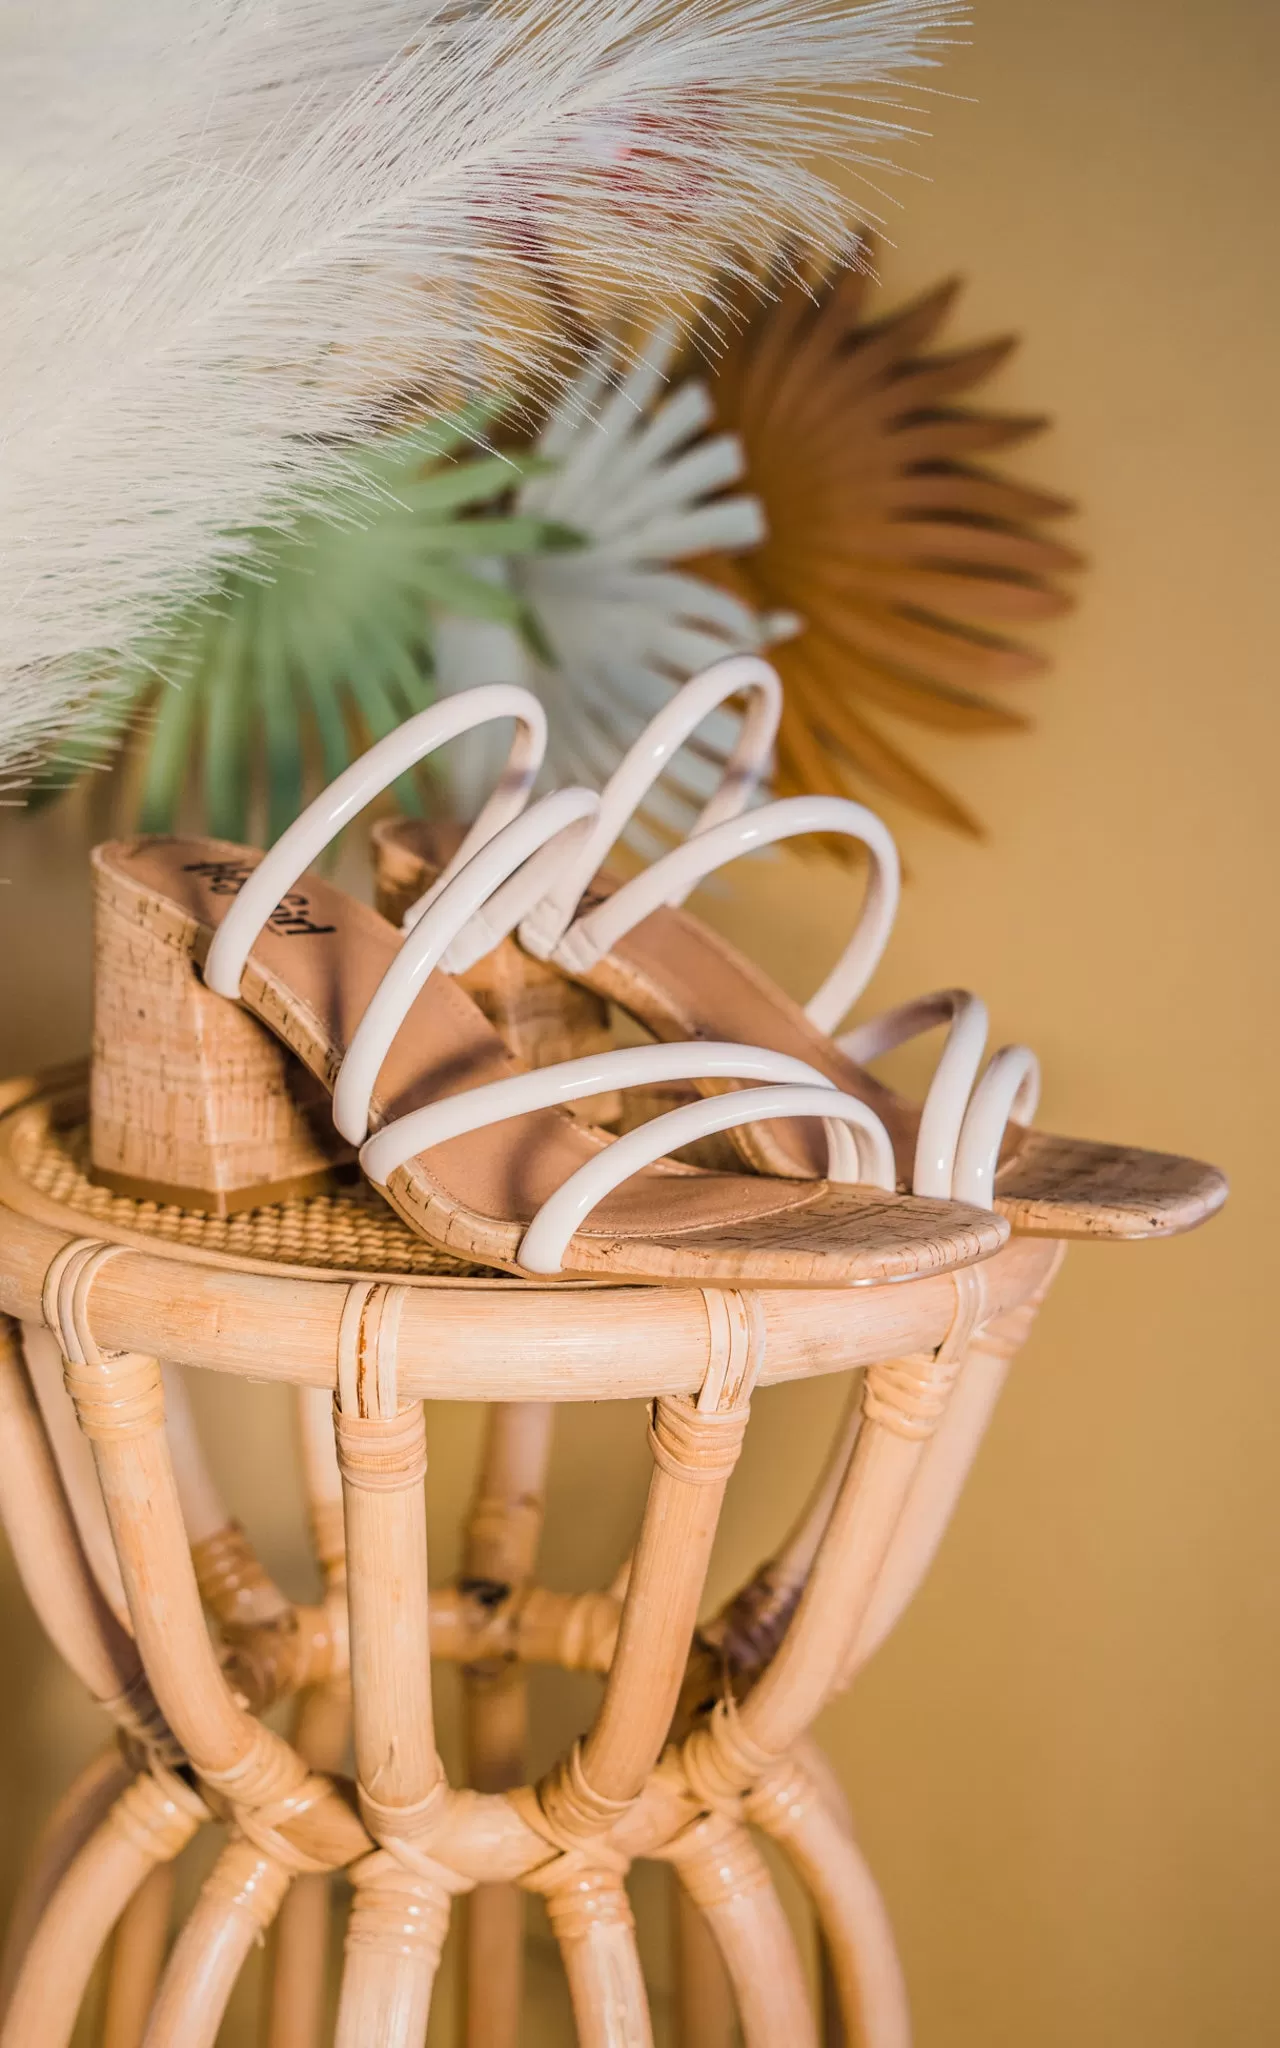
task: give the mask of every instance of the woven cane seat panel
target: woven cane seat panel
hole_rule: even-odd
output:
[[[0,1162],[21,1185],[65,1213],[66,1225],[91,1224],[95,1233],[110,1239],[141,1237],[180,1251],[211,1253],[232,1261],[321,1270],[438,1278],[509,1277],[432,1247],[404,1224],[365,1181],[336,1182],[331,1190],[220,1218],[115,1193],[89,1178],[89,1135],[82,1091],[72,1091],[56,1104],[45,1098],[10,1113],[0,1126]]]

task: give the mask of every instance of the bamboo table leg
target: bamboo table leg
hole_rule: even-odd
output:
[[[275,1922],[270,1955],[265,2030],[266,2048],[318,2048],[323,2026],[332,1884],[328,1872],[298,1875],[287,1894]],[[343,1765],[351,1719],[349,1682],[345,1674],[306,1693],[299,1704],[293,1739],[299,1754],[312,1770],[335,1774]]]
[[[682,1744],[681,1763],[691,1788],[713,1816],[754,1791],[799,1740],[848,1672],[924,1451],[940,1421],[984,1302],[981,1276],[963,1272],[954,1276],[956,1311],[950,1334],[936,1353],[869,1366],[862,1391],[862,1415],[848,1462],[829,1509],[807,1580],[778,1649],[740,1706],[728,1690],[710,1716]],[[752,1992],[751,1957],[743,1956],[735,1986],[744,2023],[749,2023],[743,1992]],[[716,1930],[732,1976],[735,1966],[723,1936]]]
[[[636,1946],[634,1922],[621,1873],[604,1860],[593,1866],[568,1853],[527,1883],[531,1889],[541,1891],[565,1968],[573,2008],[578,2048],[652,2048],[652,2033],[647,1993]]]
[[[136,1773],[115,1742],[88,1764],[59,1801],[41,1831],[24,1870],[17,1898],[10,1915],[0,1969],[0,2021],[4,2016],[14,1984],[34,1931],[55,1888]]]
[[[158,1863],[173,1859],[207,1816],[203,1803],[182,1780],[158,1769],[138,1776],[120,1797],[56,1886],[27,1950],[0,2033],[0,2048],[65,2048],[100,1949],[126,1905]]]
[[[538,1874],[569,1977],[582,2040],[587,1999],[605,1997],[608,1983],[637,1986],[634,1999],[619,1989],[620,2026],[649,2028],[632,1920],[620,1874],[607,1855],[595,1858],[592,1845],[618,1823],[639,1796],[661,1753],[681,1691],[712,1547],[727,1486],[740,1452],[761,1355],[760,1326],[751,1299],[736,1292],[703,1291],[710,1335],[708,1370],[697,1400],[664,1396],[653,1403],[649,1436],[653,1467],[637,1544],[626,1577],[616,1648],[607,1675],[603,1701],[592,1728],[538,1787],[539,1819],[549,1841],[564,1851],[562,1866]]]
[[[848,1682],[886,1638],[916,1594],[938,1550],[984,1438],[1014,1358],[1028,1338],[1037,1315],[1066,1254],[1066,1244],[1046,1246],[1046,1272],[1034,1294],[1016,1310],[982,1324],[970,1338],[951,1398],[922,1460],[920,1472],[909,1493],[844,1682]]]
[[[162,1377],[157,1360],[136,1353],[102,1355],[89,1328],[88,1306],[93,1280],[110,1251],[88,1242],[66,1247],[51,1267],[45,1289],[47,1320],[59,1331],[69,1388],[93,1450],[138,1648],[170,1727],[213,1796],[225,1802],[263,1868],[251,1870],[232,1842],[169,1960],[147,2037],[150,2048],[214,2037],[220,2015],[212,2000],[230,1990],[229,1963],[263,1927],[293,1873],[345,1865],[368,1844],[364,1831],[327,1781],[312,1776],[291,1747],[251,1718],[230,1691],[207,1633],[165,1432]]]
[[[400,2048],[423,2048],[435,1979],[449,1918],[451,1899],[448,1889],[404,1868],[398,1857],[380,1851],[363,1860],[350,1872],[355,1892],[346,1938],[343,1984],[336,2042],[339,2048]]]
[[[5,1453],[0,1463],[0,1507],[20,1574],[48,1634],[92,1694],[158,1761],[178,1756],[147,1685],[136,1646],[106,1602],[99,1574],[92,1571],[66,1495],[44,1417],[20,1357],[16,1326],[0,1321],[0,1421]],[[70,2029],[101,1942],[151,1868],[177,1850],[152,1847],[151,1821],[162,1838],[167,1812],[147,1803],[146,1780],[136,1780],[136,1768],[108,1757],[92,1768],[42,1857],[43,1868],[11,1933],[14,1973],[6,2006],[18,2041],[27,2025],[39,2024],[50,2047]],[[61,2002],[49,2003],[39,1978],[54,1970]],[[55,1961],[59,1944],[74,1941],[76,1954],[64,1963]],[[189,1833],[205,1814],[197,1799]]]
[[[174,1896],[176,1872],[172,1861],[155,1865],[124,1909],[113,1938],[100,2048],[140,2048],[165,1959]]]
[[[739,1709],[726,1696],[710,1719],[689,1737],[686,1746],[695,1781],[704,1780],[711,1796],[743,1792],[806,1731],[841,1680],[853,1654],[924,1448],[941,1417],[962,1357],[962,1344],[930,1354],[869,1367],[863,1392],[863,1425],[806,1586],[777,1652]]]
[[[122,1729],[168,1761],[180,1760],[144,1674],[139,1650],[106,1601],[83,1549],[38,1407],[20,1355],[16,1325],[0,1317],[0,1428],[5,1453],[0,1462],[0,1513],[22,1584],[48,1637],[94,1700],[102,1705]]]
[[[295,1720],[294,1746],[311,1769],[332,1775],[342,1769],[351,1727],[350,1681],[346,1668],[346,1564],[341,1481],[334,1443],[331,1396],[322,1389],[299,1389],[297,1403],[299,1443],[313,1550],[324,1580],[331,1635],[342,1637],[334,1646],[340,1672],[302,1695]],[[286,1896],[275,1925],[269,1963],[265,2034],[266,2048],[319,2048],[323,2028],[332,1885],[327,1874],[300,1875]]]
[[[979,1327],[984,1295],[981,1273],[955,1275],[957,1310],[951,1333],[937,1354],[873,1365],[866,1372],[859,1417],[851,1420],[833,1466],[846,1461],[837,1487],[826,1473],[794,1549],[810,1553],[809,1572],[782,1639],[741,1705],[730,1692],[684,1743],[683,1760],[691,1785],[712,1809],[744,1796],[743,1812],[783,1840],[811,1889],[829,1948],[845,2033],[876,2048],[901,2048],[910,2039],[905,1993],[884,1905],[845,1823],[784,1758],[831,1695],[846,1683],[905,1607],[934,1553],[986,1425],[1012,1354],[1024,1337],[1061,1254],[1053,1251],[1036,1298],[985,1331]],[[747,1640],[748,1662],[761,1652],[760,1632]],[[777,1625],[766,1604],[760,1608],[769,1632]]]
[[[269,1929],[294,1873],[291,1867],[240,1836],[233,1836],[221,1853],[176,1944],[151,2013],[143,2048],[214,2048],[225,2009],[247,1955]]]
[[[697,1822],[663,1852],[675,1865],[682,1884],[705,1917],[732,1984],[746,2048],[818,2048],[815,2022],[795,1941],[767,1869],[746,1828],[736,1821],[714,1814]]]
[[[737,2038],[735,2001],[725,1965],[704,1915],[683,1884],[677,1881],[673,1886],[675,1990],[675,2031],[679,2048],[734,2048]]]
[[[548,1403],[495,1404],[488,1419],[485,1447],[468,1522],[461,1592],[482,1602],[518,1596],[532,1576],[542,1524],[553,1411]],[[463,2039],[467,2048],[515,2048],[519,2037],[523,1973],[524,1903],[518,1887],[481,1883],[464,1903],[465,1950]],[[527,1675],[517,1662],[503,1661],[465,1667],[469,1783],[482,1792],[503,1792],[522,1784],[526,1775]]]
[[[361,1810],[374,1839],[395,1853],[370,1855],[352,1873],[356,1893],[347,1933],[336,2048],[420,2048],[454,1888],[445,1869],[432,1863],[425,1841],[448,1793],[435,1743],[432,1698],[425,1491],[426,1449],[422,1402],[400,1404],[397,1391],[396,1336],[405,1288],[356,1283],[349,1291],[339,1344],[339,1390],[333,1420],[344,1496],[355,1752]]]
[[[842,2039],[861,2048],[911,2048],[911,2026],[905,1984],[888,1915],[879,1889],[841,1814],[836,1813],[802,1765],[790,1762],[762,1780],[744,1801],[745,1816],[782,1844],[813,1901],[832,1975]]]
[[[47,1329],[34,1324],[23,1324],[21,1341],[27,1374],[42,1417],[48,1442],[83,1552],[106,1603],[126,1633],[131,1627],[118,1564],[90,1446],[79,1429],[74,1408],[63,1381],[62,1359],[55,1339]]]

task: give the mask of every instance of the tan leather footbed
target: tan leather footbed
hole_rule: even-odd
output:
[[[833,1284],[900,1277],[964,1262],[996,1249],[1004,1232],[964,1205],[902,1202],[868,1191],[708,1172],[664,1161],[638,1175],[604,1201],[575,1241],[565,1270],[617,1272],[620,1277],[688,1277],[739,1272],[776,1284]],[[380,915],[310,873],[256,941],[242,983],[242,1000],[329,1086],[363,1011],[396,952],[399,935]],[[552,1109],[515,1118],[443,1144],[394,1174],[387,1195],[410,1222],[426,1221],[430,1235],[499,1263],[513,1263],[521,1232],[541,1203],[608,1140]],[[426,1103],[517,1071],[494,1031],[462,989],[439,973],[430,978],[405,1021],[380,1075],[374,1106],[375,1127]],[[137,901],[140,918],[164,905],[198,960],[256,856],[247,849],[204,839],[161,838],[100,847],[96,858]]]

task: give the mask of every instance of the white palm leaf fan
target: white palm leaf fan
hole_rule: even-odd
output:
[[[762,614],[682,565],[697,557],[751,549],[765,534],[760,501],[740,489],[745,459],[736,435],[706,433],[713,411],[707,387],[697,378],[664,388],[680,337],[670,324],[651,336],[620,374],[618,349],[605,345],[553,410],[535,446],[550,471],[521,485],[515,500],[520,513],[577,530],[584,542],[578,550],[492,565],[491,574],[504,575],[539,628],[544,645],[540,659],[508,628],[457,619],[444,623],[436,639],[437,678],[444,689],[462,688],[492,672],[536,689],[550,713],[549,769],[560,779],[602,783],[642,729],[681,682],[729,653],[757,650],[794,629],[787,614]],[[703,752],[686,748],[656,788],[630,836],[650,851],[664,831],[684,831],[715,785],[716,760],[732,743],[737,714],[728,709],[707,722]],[[479,790],[495,765],[477,746],[467,764],[467,783]]]

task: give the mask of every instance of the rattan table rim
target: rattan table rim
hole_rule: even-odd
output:
[[[700,1288],[526,1282],[498,1274],[477,1277],[300,1266],[178,1245],[86,1215],[41,1193],[19,1172],[13,1153],[22,1118],[44,1117],[52,1129],[81,1115],[86,1066],[76,1064],[0,1085],[0,1311],[38,1323],[44,1277],[63,1244],[85,1238],[127,1248],[101,1271],[94,1286],[94,1326],[104,1346],[163,1355],[177,1363],[252,1379],[318,1386],[335,1384],[339,1326],[350,1287],[370,1280],[404,1289],[399,1348],[402,1397],[485,1401],[647,1399],[664,1394],[697,1394],[707,1372],[711,1338],[708,1302]],[[955,1278],[949,1272],[859,1288],[752,1290],[764,1344],[761,1385],[843,1371],[941,1344],[954,1318]],[[980,1266],[984,1319],[1004,1314],[1037,1294],[1058,1253],[1051,1240],[1015,1239]]]

